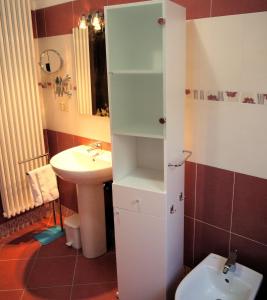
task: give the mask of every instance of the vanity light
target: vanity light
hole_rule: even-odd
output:
[[[86,17],[85,15],[82,15],[79,22],[79,27],[80,29],[84,29],[88,26],[91,26],[95,32],[102,32],[104,28],[104,16],[103,12],[97,11],[90,14]]]
[[[82,29],[86,29],[87,27],[87,19],[85,15],[82,15],[82,16],[79,21],[79,28]]]

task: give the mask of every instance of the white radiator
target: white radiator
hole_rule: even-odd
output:
[[[31,16],[30,0],[0,0],[0,189],[4,212],[4,216],[8,218],[34,207],[34,203],[26,180],[26,172],[44,164],[45,158],[38,159],[24,164],[18,164],[19,161],[44,154],[44,145],[40,106],[40,102],[35,67],[36,63],[34,57],[34,47]]]
[[[79,113],[91,115],[92,113],[91,85],[90,68],[89,42],[88,28],[85,29],[73,28],[73,39],[75,59],[76,78],[77,90],[77,97],[78,109]]]

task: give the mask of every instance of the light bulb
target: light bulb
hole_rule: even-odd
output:
[[[96,13],[96,14],[93,18],[91,24],[92,22],[92,26],[93,26],[95,31],[97,31],[101,30],[100,18],[99,17],[98,13]]]
[[[87,20],[85,16],[86,15],[82,15],[82,16],[79,21],[79,28],[82,29],[86,29],[87,27]]]

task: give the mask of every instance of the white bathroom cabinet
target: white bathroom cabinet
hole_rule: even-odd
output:
[[[183,160],[183,127],[185,76],[185,9],[171,1],[159,0],[109,6],[105,7],[109,97],[111,116],[113,174],[113,198],[119,298],[122,300],[158,300],[171,299],[183,268],[183,229],[184,207],[183,199],[184,175],[184,167],[169,167],[168,163],[176,163]]]

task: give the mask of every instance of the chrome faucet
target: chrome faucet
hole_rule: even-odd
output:
[[[233,272],[235,271],[236,267],[235,262],[236,264],[237,254],[237,249],[236,249],[232,251],[230,251],[230,252],[227,260],[225,264],[222,272],[224,273],[222,274],[227,274],[229,270]]]
[[[100,149],[102,149],[102,143],[100,142],[94,142],[96,143],[89,144],[88,147],[87,151],[89,151],[89,152],[93,150]]]

